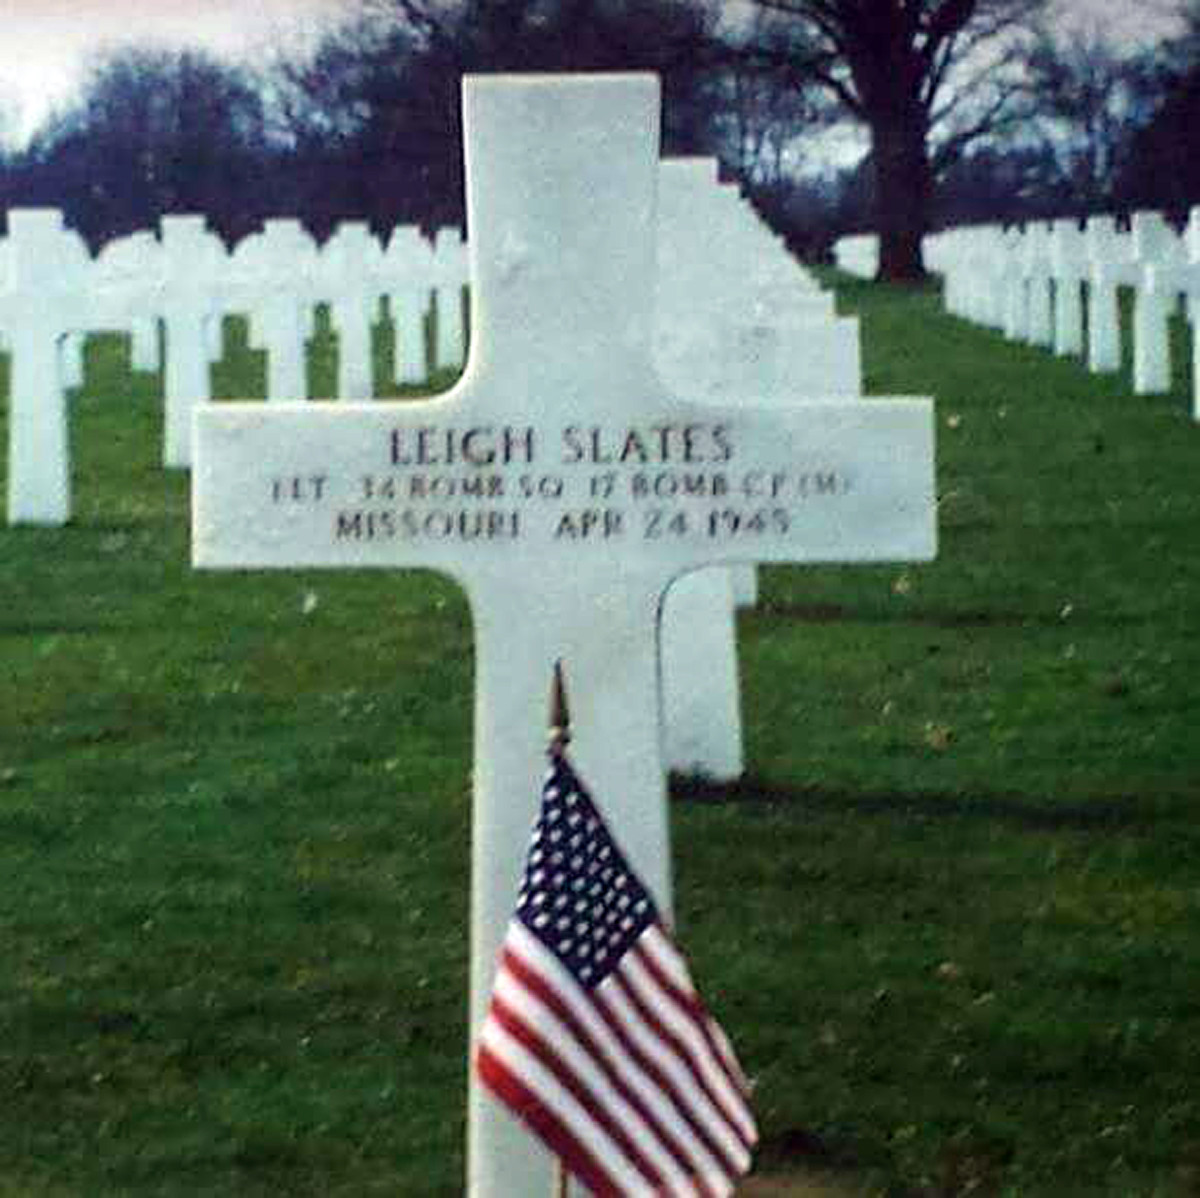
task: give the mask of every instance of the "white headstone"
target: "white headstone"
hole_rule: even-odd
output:
[[[245,238],[231,254],[229,300],[232,310],[243,310],[247,316],[250,345],[266,351],[266,395],[269,400],[295,400],[307,395],[306,348],[313,317],[313,276],[317,261],[317,248],[311,237],[296,218],[266,219],[262,231]]]
[[[1029,341],[1034,345],[1049,348],[1053,346],[1053,312],[1051,284],[1052,267],[1051,254],[1051,230],[1044,221],[1032,222],[1027,228],[1025,236],[1025,260],[1024,267],[1029,309]]]
[[[158,319],[152,316],[134,317],[130,325],[131,351],[131,368],[136,371],[149,372],[157,371],[161,365],[161,354]]]
[[[61,525],[70,518],[71,499],[68,421],[64,373],[71,377],[81,372],[81,360],[62,346],[67,334],[79,324],[77,308],[86,293],[88,254],[77,236],[64,228],[60,211],[52,209],[16,209],[8,211],[8,286],[0,301],[0,318],[12,356],[10,381],[7,514],[9,524]]]
[[[85,380],[85,357],[86,333],[72,331],[61,336],[58,341],[59,367],[59,382],[66,391],[82,388]]]
[[[1112,216],[1092,216],[1086,222],[1085,237],[1090,265],[1088,284],[1088,362],[1091,372],[1118,371],[1121,361],[1121,342],[1118,300],[1118,284],[1120,273],[1132,259],[1132,240],[1119,232]]]
[[[390,306],[395,338],[395,358],[394,381],[400,384],[418,384],[428,377],[430,370],[427,354],[424,321],[429,308],[433,284],[433,249],[416,226],[396,226],[389,239],[384,257],[384,268],[388,281]]]
[[[348,221],[340,224],[320,253],[318,271],[320,297],[328,301],[338,343],[338,363],[336,395],[339,399],[370,399],[374,394],[372,346],[372,327],[379,314],[380,287],[378,277],[382,262],[382,249],[364,221]]]
[[[878,272],[879,262],[879,237],[874,234],[860,234],[840,238],[835,245],[835,260],[839,269],[860,278],[874,278]]]
[[[194,408],[211,400],[210,359],[214,358],[214,331],[219,339],[221,313],[219,296],[229,259],[219,239],[206,228],[205,218],[197,215],[164,216],[160,221],[163,261],[163,291],[160,305],[165,326],[166,360],[164,371],[164,465],[168,467],[189,467],[192,460],[191,427]]]
[[[832,298],[802,284],[799,270],[774,238],[766,234],[734,195],[717,188],[715,160],[683,159],[661,162],[659,180],[655,360],[665,383],[676,393],[716,403],[791,404],[798,396],[856,397],[862,389],[857,320],[834,317]],[[664,760],[669,768],[721,781],[733,780],[744,771],[734,602],[753,603],[756,587],[753,567],[693,572],[673,583],[664,603],[662,633]],[[732,261],[726,248],[733,245],[742,258]],[[664,486],[679,486],[673,477]]]
[[[1169,391],[1171,383],[1169,336],[1169,320],[1178,298],[1169,273],[1155,274],[1153,267],[1173,265],[1180,246],[1179,238],[1161,215],[1153,212],[1138,212],[1131,218],[1135,258],[1140,269],[1133,281],[1135,292],[1133,323],[1134,350],[1133,381],[1135,394],[1151,394]]]
[[[96,309],[89,324],[91,330],[96,331],[103,325],[128,330],[131,337],[131,369],[145,371],[157,370],[160,363],[158,325],[155,313],[162,271],[161,247],[153,232],[142,230],[125,236],[105,245],[96,258],[91,291]]]
[[[468,280],[467,253],[460,231],[453,228],[438,229],[433,247],[432,274],[436,306],[436,364],[439,369],[456,368],[463,364],[466,348],[466,334],[463,318],[463,289]]]
[[[1010,227],[1004,231],[1002,240],[1003,268],[1003,282],[1005,297],[1005,305],[1003,329],[1005,337],[1010,340],[1025,341],[1029,339],[1030,325],[1029,289],[1026,284],[1024,265],[1026,254],[1024,229],[1016,227]]]
[[[197,413],[193,559],[201,567],[430,567],[459,578],[471,599],[476,635],[475,782],[472,864],[471,1028],[479,1027],[515,895],[544,765],[545,701],[553,660],[564,659],[574,706],[575,757],[636,869],[669,912],[670,864],[658,728],[657,625],[662,594],[675,576],[716,563],[743,560],[812,562],[928,559],[935,551],[932,410],[925,400],[816,404],[763,411],[691,403],[668,396],[652,369],[651,342],[658,85],[650,76],[469,78],[463,90],[472,263],[472,349],[465,376],[447,395],[426,402],[325,405],[213,405]],[[479,1198],[548,1193],[551,1164],[533,1140],[473,1084],[469,1105],[469,1193]],[[646,488],[669,474],[705,479],[700,488],[663,501]]]
[[[1083,311],[1081,286],[1087,275],[1086,243],[1078,222],[1071,218],[1054,221],[1051,234],[1051,259],[1054,282],[1054,350],[1057,356],[1078,355],[1083,351]]]
[[[973,231],[968,244],[969,280],[965,286],[966,296],[964,302],[965,314],[993,328],[1003,330],[1005,323],[1005,231],[1001,225],[992,224]]]

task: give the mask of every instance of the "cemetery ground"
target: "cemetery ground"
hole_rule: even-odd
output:
[[[1173,395],[1135,399],[1125,376],[1100,376],[943,316],[936,297],[838,279],[842,309],[862,314],[868,393],[932,394],[938,401],[941,554],[931,566],[763,570],[761,603],[739,619],[749,774],[734,786],[677,778],[672,813],[679,931],[700,987],[755,1080],[764,1193],[1183,1195],[1200,1191],[1200,734],[1200,431],[1189,422],[1183,329]],[[67,528],[0,530],[0,1195],[450,1195],[462,1191],[472,667],[467,603],[451,584],[427,573],[194,573],[189,564],[187,479],[160,470],[160,381],[129,374],[122,339],[91,338],[85,387],[72,401],[76,518]],[[263,368],[231,329],[231,351],[216,370],[221,395],[261,394]]]

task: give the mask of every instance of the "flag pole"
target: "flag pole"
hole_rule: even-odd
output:
[[[556,659],[554,665],[549,704],[548,729],[548,754],[553,757],[560,756],[571,740],[570,719],[563,668],[561,659]]]
[[[571,740],[570,719],[562,660],[555,659],[549,700],[548,723],[548,738],[547,753],[553,759],[560,757]],[[568,1198],[568,1174],[561,1159],[556,1157],[552,1198]]]

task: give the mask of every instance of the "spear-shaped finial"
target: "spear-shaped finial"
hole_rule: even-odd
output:
[[[562,753],[571,739],[570,720],[564,676],[561,659],[555,659],[549,704],[548,735],[549,739],[548,752],[555,756]]]

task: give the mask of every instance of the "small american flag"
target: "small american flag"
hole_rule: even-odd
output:
[[[481,1082],[531,1128],[561,1160],[564,1167],[595,1194],[714,1198],[732,1193],[736,1179],[748,1170],[757,1133],[747,1102],[748,1087],[727,1038],[701,1004],[682,955],[662,923],[654,903],[611,838],[590,797],[561,753],[553,754],[517,906],[503,946],[490,1005],[478,1042],[476,1065]]]

